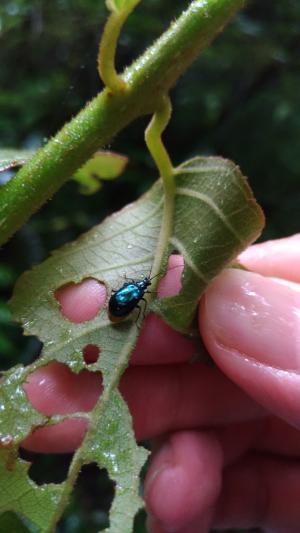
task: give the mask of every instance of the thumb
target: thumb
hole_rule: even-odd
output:
[[[201,302],[199,314],[200,328],[205,343],[215,362],[222,371],[254,399],[274,414],[300,428],[300,285],[262,276],[258,274],[235,269],[228,269],[210,285]]]

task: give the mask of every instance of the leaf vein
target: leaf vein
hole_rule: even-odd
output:
[[[170,240],[169,242],[183,255],[185,261],[191,269],[197,276],[199,278],[204,282],[205,282],[207,285],[209,281],[196,265],[194,263],[192,259],[188,253],[180,240],[173,236]]]
[[[176,193],[182,195],[191,197],[199,200],[203,202],[211,208],[217,215],[221,219],[224,224],[240,243],[244,245],[244,240],[240,236],[221,210],[211,198],[205,194],[183,187],[179,187],[176,189]]]

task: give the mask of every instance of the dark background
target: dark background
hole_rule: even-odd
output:
[[[234,160],[248,177],[257,198],[263,207],[267,218],[263,239],[282,237],[299,231],[300,205],[300,3],[296,0],[252,0],[248,6],[188,71],[172,92],[173,116],[164,138],[175,165],[192,156],[218,154]],[[0,11],[0,147],[35,148],[44,143],[90,99],[102,88],[96,68],[97,49],[106,14],[103,0],[1,0]],[[76,182],[68,182],[0,252],[0,362],[3,369],[19,362],[27,363],[39,352],[39,342],[33,338],[22,339],[21,329],[11,323],[6,303],[16,279],[21,272],[46,258],[50,250],[74,238],[112,212],[138,197],[156,178],[155,168],[145,148],[142,136],[148,119],[140,119],[114,139],[109,148],[129,156],[130,162],[127,170],[117,181],[104,183],[100,192],[91,197],[80,196]],[[189,2],[180,0],[148,0],[141,3],[129,19],[120,39],[118,62],[120,68],[128,64],[167,27],[170,20],[177,16]],[[90,465],[81,475],[66,517],[58,529],[59,533],[95,533],[106,520],[106,511],[110,503],[109,481]],[[52,457],[34,456],[31,476],[38,482],[61,481],[66,471],[69,457]],[[22,531],[18,526],[0,524],[0,531]],[[135,532],[144,532],[141,514]]]

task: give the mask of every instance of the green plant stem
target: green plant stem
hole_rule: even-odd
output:
[[[107,88],[93,100],[20,170],[14,178],[0,189],[0,245],[7,241],[16,230],[71,177],[73,173],[87,161],[98,148],[106,144],[122,129],[137,117],[154,112],[163,95],[172,87],[178,78],[198,55],[221,30],[224,26],[243,5],[245,0],[194,0],[189,7],[147,51],[123,73],[122,77],[129,88],[125,91],[112,94]]]
[[[117,74],[115,67],[115,58],[118,39],[122,28],[129,14],[129,10],[118,12],[112,12],[109,17],[104,28],[100,44],[98,58],[98,68],[99,74],[105,86],[113,92],[121,91],[126,89],[126,82]]]
[[[152,266],[151,276],[156,277],[161,270],[164,253],[172,230],[175,184],[173,168],[169,155],[162,141],[161,136],[170,119],[172,110],[170,100],[168,96],[164,95],[161,100],[145,133],[145,140],[148,148],[158,168],[163,182],[164,192],[164,207],[160,233],[156,250],[154,262]],[[160,280],[157,278],[156,283]]]
[[[170,119],[172,110],[171,103],[169,97],[164,95],[161,100],[153,117],[145,132],[145,140],[150,153],[154,160],[157,166],[164,183],[167,192],[173,185],[173,167],[168,153],[162,141],[161,136],[167,125]]]

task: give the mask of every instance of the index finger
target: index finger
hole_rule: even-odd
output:
[[[253,245],[243,252],[239,257],[240,262],[246,267],[259,273],[264,275],[277,277],[296,282],[300,282],[300,233],[286,238],[272,240],[262,243]]]

